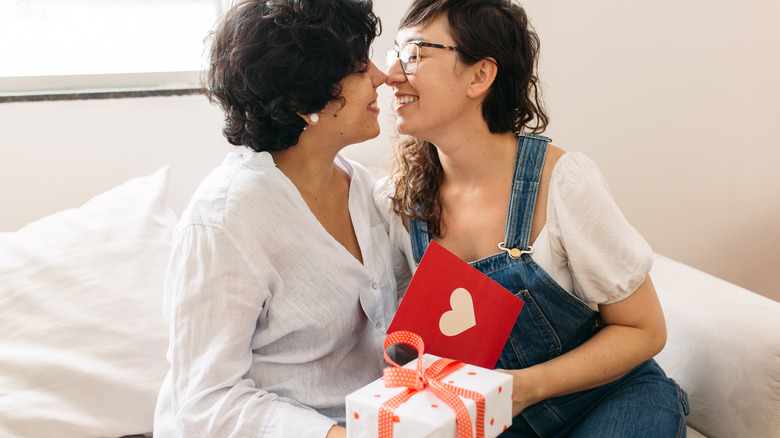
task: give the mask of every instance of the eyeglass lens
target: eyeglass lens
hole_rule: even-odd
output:
[[[400,58],[402,68],[405,73],[408,74],[414,73],[417,69],[419,57],[419,47],[413,43],[407,43],[399,51],[395,49],[390,49],[387,53],[387,68],[395,62],[395,60]]]

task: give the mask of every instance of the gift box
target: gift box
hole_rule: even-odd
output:
[[[346,396],[347,436],[353,438],[387,438],[391,437],[414,438],[492,438],[504,431],[512,423],[512,376],[507,374],[424,353],[421,339],[412,332],[395,332],[388,335],[385,347],[397,343],[404,343],[417,349],[419,357],[401,368],[385,355],[386,359],[392,366],[385,369],[385,376]]]

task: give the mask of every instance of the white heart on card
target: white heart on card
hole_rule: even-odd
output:
[[[439,323],[440,331],[446,336],[456,336],[473,327],[476,326],[476,320],[472,297],[468,290],[464,288],[457,288],[452,293],[450,297],[450,305],[452,310],[445,312],[441,317]]]

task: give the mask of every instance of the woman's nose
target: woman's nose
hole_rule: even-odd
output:
[[[394,84],[404,82],[407,78],[405,74],[401,65],[400,59],[396,57],[392,62],[388,62],[387,68],[385,72],[387,77],[386,82],[387,84],[392,86]]]
[[[372,75],[372,82],[375,88],[376,88],[387,81],[387,75],[383,72],[372,62],[370,67]]]

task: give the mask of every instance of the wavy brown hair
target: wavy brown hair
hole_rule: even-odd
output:
[[[500,133],[526,131],[541,133],[546,129],[548,118],[545,112],[536,71],[538,66],[539,38],[532,28],[523,8],[511,0],[414,0],[401,21],[400,29],[417,26],[427,26],[441,15],[446,15],[450,33],[459,49],[458,55],[461,62],[470,65],[490,57],[496,61],[498,73],[482,104],[482,114],[491,133]],[[446,232],[441,221],[441,203],[437,194],[444,174],[435,146],[429,142],[409,137],[403,137],[397,149],[394,176],[396,184],[392,204],[396,213],[424,222],[426,232],[440,237]]]

